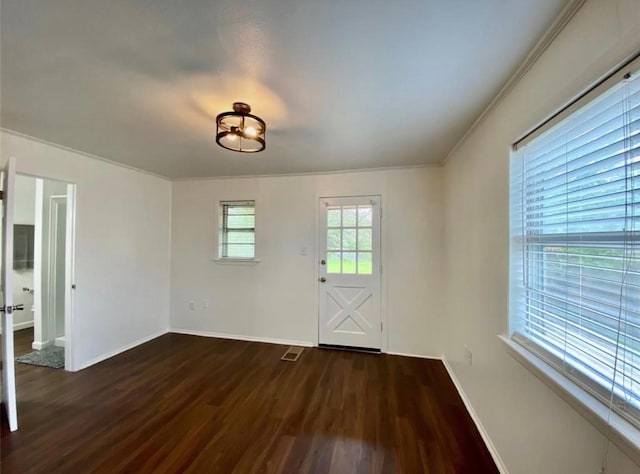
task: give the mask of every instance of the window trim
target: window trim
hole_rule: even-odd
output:
[[[214,262],[219,264],[242,265],[255,265],[261,262],[261,259],[255,258],[244,258],[222,257],[218,257],[213,259]]]
[[[257,227],[255,221],[253,226],[254,244],[253,243],[254,253],[253,257],[228,257],[222,255],[222,249],[223,235],[225,231],[224,206],[234,205],[239,206],[253,206],[255,219],[257,215],[255,200],[219,200],[218,205],[217,218],[218,216],[217,246],[216,257],[212,260],[217,263],[243,265],[254,265],[262,261],[258,258],[257,248]]]

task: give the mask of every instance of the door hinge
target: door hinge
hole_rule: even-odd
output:
[[[2,191],[0,191],[0,200],[3,200],[4,198],[4,192]]]
[[[381,322],[380,327],[381,332],[383,332],[383,322]]]

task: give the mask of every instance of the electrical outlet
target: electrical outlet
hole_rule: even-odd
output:
[[[195,309],[195,300],[194,302],[193,300],[189,302],[189,309],[192,311],[196,310]]]
[[[473,360],[473,356],[472,352],[467,345],[464,345],[464,360],[469,364],[467,365],[472,366]]]
[[[207,299],[203,299],[202,304],[202,309],[208,309],[209,307],[209,300]]]

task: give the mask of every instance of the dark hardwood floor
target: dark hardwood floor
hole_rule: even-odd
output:
[[[168,472],[217,473],[494,473],[498,471],[440,361],[307,348],[297,362],[280,361],[285,346],[169,334],[78,373],[16,364],[20,430],[10,434],[3,419],[1,438],[2,473]],[[29,333],[16,332],[16,352],[30,351]]]
[[[28,353],[32,351],[32,344],[34,337],[34,331],[33,327],[24,329],[14,332],[14,352],[16,356],[19,356]]]

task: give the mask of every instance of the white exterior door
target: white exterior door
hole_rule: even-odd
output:
[[[13,316],[14,308],[13,303],[13,288],[12,284],[13,270],[13,233],[14,229],[13,218],[14,211],[15,167],[15,158],[9,158],[8,162],[2,172],[3,195],[2,204],[3,219],[2,236],[2,275],[1,288],[4,302],[0,303],[2,323],[2,399],[7,416],[10,430],[14,431],[18,429],[17,418],[14,347]]]
[[[320,198],[319,253],[319,344],[324,345],[345,346],[377,350],[381,349],[380,283],[380,197],[376,196],[358,197]]]

